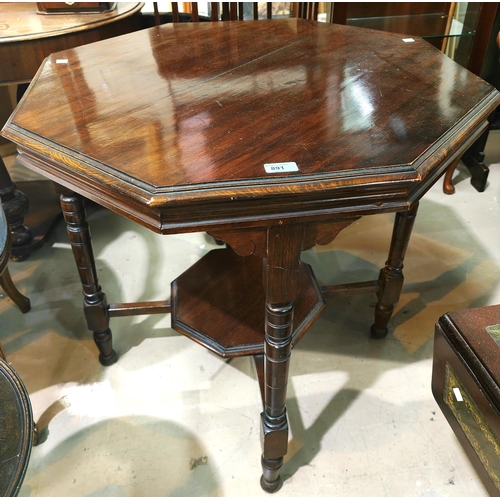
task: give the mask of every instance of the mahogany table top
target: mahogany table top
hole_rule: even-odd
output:
[[[418,37],[409,41],[396,34],[298,19],[164,25],[57,53],[47,58],[2,134],[17,144],[21,163],[90,198],[160,233],[206,229],[207,225],[248,224],[290,217],[316,217],[336,212],[360,214],[407,209],[422,196],[454,159],[458,158],[485,127],[487,117],[500,102],[500,93]]]

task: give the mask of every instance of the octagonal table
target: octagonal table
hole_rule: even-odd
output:
[[[457,64],[421,39],[345,26],[291,19],[281,20],[192,24],[162,26],[55,54],[46,59],[2,134],[18,145],[19,162],[64,186],[61,202],[83,288],[85,316],[105,365],[115,363],[108,318],[119,315],[172,312],[172,327],[223,356],[255,355],[265,407],[261,417],[263,488],[274,492],[280,485],[279,473],[287,447],[288,430],[285,401],[291,346],[297,342],[324,307],[323,297],[330,293],[372,290],[378,297],[372,336],[385,337],[389,320],[403,284],[403,260],[420,198],[485,130],[488,116],[500,102],[498,91]],[[171,301],[109,305],[98,282],[82,195],[160,234],[205,231],[231,247],[211,252],[172,283]],[[311,269],[300,263],[301,250],[331,242],[339,232],[361,216],[385,212],[397,212],[388,260],[377,281],[318,287]]]

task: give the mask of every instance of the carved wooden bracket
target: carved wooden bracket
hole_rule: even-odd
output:
[[[267,227],[255,227],[255,228],[215,231],[208,232],[209,235],[228,244],[239,256],[247,256],[254,255],[263,258],[267,257]],[[303,223],[302,250],[306,250],[317,245],[325,245],[333,241],[340,231],[361,217],[353,217],[308,223]]]
[[[318,245],[325,245],[333,241],[340,232],[342,230],[361,217],[353,217],[351,218],[315,222],[308,224],[304,224],[304,228],[302,244],[302,250],[306,250]]]
[[[208,234],[216,239],[226,242],[237,254],[244,257],[252,255],[255,255],[262,258],[266,257],[267,235],[267,227],[258,227],[254,228],[250,228],[234,230],[212,231],[208,232]]]

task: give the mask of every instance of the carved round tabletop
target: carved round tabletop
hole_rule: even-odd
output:
[[[31,407],[28,394],[19,376],[5,360],[0,357],[0,496],[14,496],[18,493],[25,475],[29,460],[33,443],[34,426]]]

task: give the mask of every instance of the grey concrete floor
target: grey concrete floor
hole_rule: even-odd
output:
[[[17,287],[32,300],[32,310],[23,316],[6,297],[0,298],[0,339],[9,360],[29,390],[35,418],[48,435],[43,443],[34,448],[20,496],[267,496],[260,488],[259,392],[255,371],[249,357],[224,361],[170,328],[170,315],[113,318],[111,324],[119,362],[106,369],[99,364],[95,347],[83,317],[81,288],[63,223],[59,224],[46,245],[25,261],[8,265]],[[475,191],[463,166],[455,174],[456,195],[446,196],[439,181],[423,198],[405,261],[405,285],[385,340],[373,340],[368,337],[376,298],[371,294],[329,299],[326,309],[293,351],[288,396],[290,443],[282,473],[285,486],[274,496],[485,496],[485,490],[433,398],[430,389],[434,325],[446,311],[500,303],[500,135],[495,131],[488,141],[487,162],[493,164],[485,193]],[[100,282],[110,302],[168,299],[171,281],[216,245],[203,233],[161,237],[107,210],[90,207],[89,218]],[[332,244],[304,252],[303,259],[312,265],[319,281],[327,284],[375,279],[387,256],[394,215],[367,216],[343,231]],[[31,176],[10,157],[6,159],[15,181]]]

